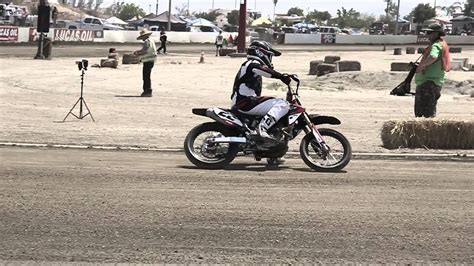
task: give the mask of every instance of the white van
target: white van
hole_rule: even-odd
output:
[[[327,26],[320,26],[319,29],[319,33],[326,34],[344,34],[341,30],[341,29],[337,27]]]

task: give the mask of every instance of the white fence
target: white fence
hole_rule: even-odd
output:
[[[285,34],[284,44],[381,44],[407,44],[424,43],[423,37],[412,35],[351,35],[329,34]],[[85,41],[116,43],[132,43],[141,42],[135,38],[140,34],[138,31],[109,31],[109,30],[94,32],[93,38],[90,38],[93,32],[87,32],[87,34],[78,34],[80,30],[56,29],[51,29],[48,37],[58,40],[64,40],[64,36],[70,37],[65,41],[72,41],[76,42]],[[35,41],[36,30],[29,28],[21,28],[0,26],[0,43],[10,42],[17,43],[22,43]],[[214,43],[217,33],[197,32],[167,32],[168,40],[174,43]],[[474,45],[474,36],[446,36],[447,42],[451,45]],[[159,32],[153,32],[152,37],[155,41],[159,42]],[[231,35],[236,39],[238,33],[223,33],[224,37],[227,38]],[[88,36],[87,40],[82,40],[80,36]]]
[[[361,44],[410,44],[421,43],[420,36],[412,35],[353,35],[331,34],[285,34],[285,44]],[[450,44],[460,45],[461,44],[465,45],[469,44],[474,45],[474,36],[446,36],[446,41]]]

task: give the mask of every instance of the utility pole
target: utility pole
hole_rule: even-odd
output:
[[[172,0],[169,0],[169,4],[168,17],[168,31],[171,31],[171,12]]]
[[[190,16],[190,11],[189,6],[190,8],[189,4],[189,0],[187,2],[187,15]]]
[[[239,26],[238,43],[237,48],[239,53],[243,53],[245,52],[246,40],[246,8],[247,0],[240,0],[240,4],[239,21]]]
[[[159,0],[156,0],[156,14],[154,15],[158,15],[158,14]]]
[[[214,5],[215,1],[213,0],[212,3],[212,9],[214,9]]]
[[[400,4],[400,0],[398,0],[397,11],[396,19],[395,30],[395,35],[399,35],[399,18]]]

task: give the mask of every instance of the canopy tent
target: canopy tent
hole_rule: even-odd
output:
[[[198,18],[192,21],[191,20],[190,26],[199,27],[203,26],[214,27],[215,25],[210,21],[203,18]]]
[[[268,18],[264,17],[261,17],[255,20],[251,23],[251,26],[258,26],[266,24],[267,25],[272,25],[272,20],[271,22]]]
[[[156,16],[147,18],[144,18],[144,24],[151,26],[153,26],[151,25],[157,26],[161,29],[167,29],[168,27],[168,18],[170,19],[171,25],[171,30],[174,31],[186,31],[186,22],[182,20],[178,17],[174,15],[169,16],[168,10]]]
[[[120,25],[127,25],[128,23],[114,16],[106,20],[106,22],[111,23],[109,24]]]

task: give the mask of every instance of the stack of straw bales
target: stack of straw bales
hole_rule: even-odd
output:
[[[389,121],[385,122],[381,130],[381,136],[384,147],[388,149],[407,148],[449,149],[474,149],[474,121],[465,121],[443,120],[419,118],[418,119],[403,121]]]

